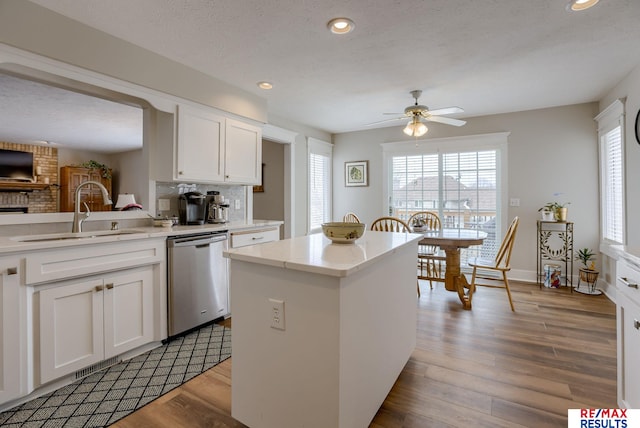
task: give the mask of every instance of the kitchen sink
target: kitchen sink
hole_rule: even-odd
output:
[[[12,240],[20,242],[45,242],[50,241],[73,240],[77,240],[92,239],[102,237],[125,235],[144,233],[143,231],[132,229],[124,229],[122,230],[111,230],[97,231],[73,233],[66,233],[46,234],[40,235],[20,236],[9,238]]]

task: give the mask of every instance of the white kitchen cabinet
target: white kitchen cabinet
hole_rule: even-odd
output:
[[[224,171],[225,151],[225,118],[210,111],[181,105],[178,109],[177,136],[177,159],[176,166],[177,170],[176,179],[183,180],[213,182],[223,182],[225,177]]]
[[[24,341],[20,340],[25,325],[22,319],[20,299],[22,268],[19,258],[0,258],[0,265],[0,344],[0,404],[21,396],[24,389],[21,377],[24,366],[21,354]]]
[[[261,185],[261,181],[262,137],[262,132],[261,128],[235,120],[227,119],[225,129],[225,181],[236,184]]]
[[[640,265],[623,259],[617,262],[617,291],[616,295],[617,317],[617,353],[618,377],[617,381],[618,389],[618,405],[622,408],[640,408],[640,371],[637,366],[640,359],[640,292],[638,288],[640,283]]]
[[[128,351],[152,341],[154,328],[153,266],[147,266],[106,275],[65,282],[39,292],[40,385]]]
[[[261,180],[262,131],[260,127],[220,115],[211,109],[180,105],[177,111],[175,152],[169,147],[159,147],[156,162],[165,165],[173,160],[171,180],[207,183],[219,183],[253,185],[260,184]],[[167,179],[166,172],[167,168],[158,168],[155,178],[161,180]],[[175,158],[167,156],[167,152],[175,153]]]

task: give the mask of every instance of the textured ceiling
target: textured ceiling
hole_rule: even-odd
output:
[[[409,90],[423,89],[420,102],[433,109],[455,105],[464,108],[465,113],[454,116],[460,118],[597,101],[640,62],[640,0],[603,0],[592,9],[576,13],[565,11],[567,0],[325,0],[321,1],[297,0],[32,0],[40,5],[201,71],[267,99],[269,113],[333,133],[365,129],[367,124],[389,118],[382,113],[400,112],[412,102]],[[338,16],[347,16],[356,23],[355,31],[345,36],[332,35],[326,28],[327,21]],[[267,92],[257,89],[256,81],[270,80],[275,88]]]

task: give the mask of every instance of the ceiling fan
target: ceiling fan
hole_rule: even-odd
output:
[[[373,125],[398,120],[409,118],[410,120],[403,131],[406,135],[418,137],[424,135],[428,130],[427,126],[421,120],[446,124],[456,126],[463,126],[467,121],[442,116],[440,115],[459,113],[465,112],[461,107],[450,107],[431,110],[426,106],[418,104],[418,100],[422,93],[422,90],[414,90],[410,92],[415,100],[415,104],[405,108],[403,116],[376,122],[367,125]],[[387,114],[403,114],[401,113],[384,113]]]

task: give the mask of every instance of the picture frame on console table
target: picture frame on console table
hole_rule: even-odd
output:
[[[368,161],[357,161],[345,162],[345,186],[347,187],[368,186]]]

